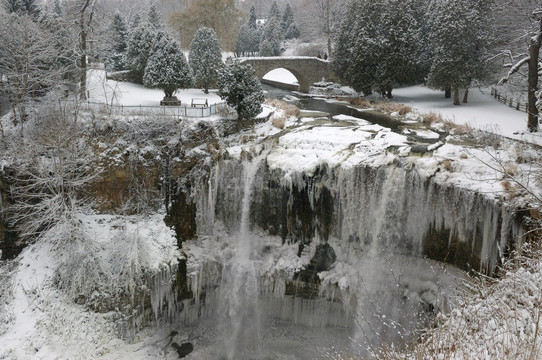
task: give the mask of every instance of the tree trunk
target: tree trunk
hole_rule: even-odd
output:
[[[530,58],[528,64],[528,129],[530,132],[534,132],[538,130],[538,110],[536,106],[536,93],[538,90],[538,64],[541,42],[540,36],[542,33],[542,18],[540,21],[540,30],[538,36],[532,37],[530,42],[529,53]]]
[[[461,103],[460,104],[459,90],[456,86],[454,89],[454,100],[453,104],[456,105],[460,105]]]
[[[388,99],[392,99],[393,98],[392,93],[392,88],[390,88],[386,90],[386,96]]]
[[[466,104],[467,102],[468,104],[468,98],[469,90],[470,89],[466,88],[464,94],[463,100],[462,102]]]
[[[81,50],[80,65],[81,72],[80,77],[80,100],[87,100],[87,85],[86,87],[87,79],[87,68],[86,37],[86,32],[83,24],[82,26],[80,37],[80,48]]]
[[[451,88],[450,87],[446,87],[448,88],[445,88],[445,98],[447,99],[451,98],[452,94],[451,92]]]

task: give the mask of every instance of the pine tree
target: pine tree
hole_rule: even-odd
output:
[[[133,31],[138,28],[141,24],[141,15],[138,13],[137,12],[134,16],[130,25],[130,31]]]
[[[114,16],[108,32],[110,34],[109,41],[109,55],[108,57],[113,69],[117,71],[125,69],[126,65],[126,56],[128,35],[128,31],[126,23],[123,17],[117,12]]]
[[[126,63],[127,68],[131,70],[133,79],[135,81],[141,83],[143,79],[143,77],[148,60],[154,52],[157,45],[163,37],[167,36],[164,32],[158,31],[151,25],[146,22],[132,31],[127,42]]]
[[[459,89],[468,89],[474,79],[483,80],[487,77],[488,71],[483,58],[486,53],[492,38],[491,23],[491,1],[481,0],[453,0],[449,1],[435,1],[431,10],[431,28],[430,39],[433,47],[434,55],[427,83],[430,87],[442,90],[449,88],[454,91],[454,104],[460,106]]]
[[[266,57],[275,56],[274,49],[273,51],[273,47],[271,44],[268,40],[264,39],[260,44],[259,51],[259,55],[263,57]]]
[[[285,33],[286,33],[291,24],[294,22],[294,15],[292,9],[289,4],[287,4],[282,18],[281,25],[284,34]]]
[[[256,22],[257,20],[255,6],[253,2],[251,5],[249,18],[248,25],[251,28],[256,29],[257,25]]]
[[[266,23],[261,37],[260,48],[261,49],[263,41],[267,41],[272,49],[271,55],[259,55],[266,56],[279,56],[281,51],[281,43],[283,39],[283,35],[281,26],[279,21],[277,17],[270,17]]]
[[[218,82],[219,96],[237,111],[239,120],[250,120],[255,118],[261,111],[261,105],[264,100],[264,94],[260,82],[251,65],[244,65],[237,62],[232,62],[225,65],[219,73]]]
[[[155,29],[159,30],[163,27],[163,23],[160,15],[155,5],[153,4],[149,7],[149,11],[147,15],[147,22],[152,25]]]
[[[222,55],[218,39],[213,29],[202,27],[197,32],[190,45],[189,62],[195,83],[203,85],[206,95],[208,92],[209,86],[217,80],[218,72],[222,65]]]
[[[300,34],[300,31],[298,26],[296,22],[292,22],[287,29],[285,33],[285,39],[294,39],[299,38]]]
[[[274,1],[271,6],[268,17],[268,21],[270,21],[272,19],[280,20],[280,13],[277,1]]]
[[[334,54],[334,66],[338,74],[349,82],[357,91],[362,91],[366,96],[375,90],[391,97],[393,85],[412,82],[417,73],[418,67],[417,63],[419,27],[414,12],[413,0],[352,0],[348,6],[347,15],[341,24]]]
[[[172,98],[176,90],[190,86],[192,82],[190,70],[184,55],[175,40],[168,36],[163,36],[157,44],[154,52],[149,59],[144,73],[143,80],[144,85],[151,88],[158,88],[163,90],[165,94],[165,98]]]

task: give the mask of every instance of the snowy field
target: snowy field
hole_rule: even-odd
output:
[[[138,84],[127,82],[122,82],[111,80],[107,80],[105,71],[100,69],[94,69],[88,71],[88,81],[89,101],[116,105],[131,106],[159,106],[161,101],[164,97],[164,92],[159,89],[150,89]],[[190,105],[193,98],[204,98],[208,100],[209,105],[222,102],[221,98],[216,94],[216,90],[210,90],[209,94],[205,94],[203,90],[199,89],[183,89],[177,91],[176,96],[181,101],[181,106]]]

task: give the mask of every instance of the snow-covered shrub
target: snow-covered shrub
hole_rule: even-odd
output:
[[[153,291],[164,291],[160,289],[153,289],[154,277],[163,276],[164,269],[173,282],[178,256],[179,256],[174,232],[164,224],[161,215],[153,215],[144,220],[133,217],[93,216],[79,217],[73,223],[77,230],[71,232],[78,236],[62,247],[62,251],[59,255],[59,265],[56,271],[55,284],[66,292],[71,299],[98,312],[118,311],[130,317],[144,316],[145,302],[150,302]],[[67,224],[60,224],[49,232],[52,241],[62,235]]]
[[[24,139],[17,139],[9,143],[8,151],[14,155],[7,171],[7,179],[10,186],[10,195],[13,202],[8,209],[8,221],[17,228],[21,236],[28,240],[36,240],[58,223],[67,222],[77,213],[86,211],[90,205],[85,195],[85,187],[93,180],[99,176],[99,169],[91,165],[93,156],[89,146],[83,139],[83,128],[76,118],[53,105],[49,107],[43,106],[34,118],[28,124]]]

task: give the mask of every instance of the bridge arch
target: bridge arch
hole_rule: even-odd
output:
[[[299,91],[308,93],[310,86],[314,83],[319,81],[323,78],[332,81],[339,81],[333,73],[329,62],[315,57],[255,57],[253,58],[241,58],[241,63],[249,64],[254,68],[256,75],[261,79],[269,72],[275,69],[283,68],[291,72],[297,78],[299,85]]]

